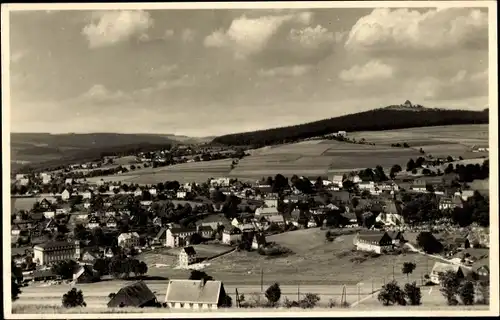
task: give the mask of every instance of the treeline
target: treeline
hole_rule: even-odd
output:
[[[482,111],[427,109],[417,114],[413,111],[405,110],[376,109],[369,111],[292,126],[234,134],[225,135],[215,138],[213,142],[228,145],[250,145],[257,147],[268,145],[294,142],[298,140],[320,136],[340,131],[354,132],[355,131],[376,131],[417,127],[440,126],[447,125],[470,124],[488,124],[488,112]]]
[[[38,163],[34,163],[21,167],[18,171],[18,173],[28,173],[63,169],[68,165],[80,163],[101,161],[102,158],[112,156],[125,156],[134,155],[140,152],[149,152],[161,149],[170,149],[172,144],[159,144],[141,143],[139,144],[133,144],[109,147],[90,148],[90,149],[84,151],[80,150],[79,151],[66,154],[63,158],[46,161]]]

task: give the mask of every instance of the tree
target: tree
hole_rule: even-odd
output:
[[[396,281],[391,281],[383,286],[379,293],[377,297],[380,302],[385,306],[393,305],[397,303],[397,304],[404,305],[406,304],[404,297],[404,293],[399,286]]]
[[[409,283],[405,284],[404,291],[404,293],[408,300],[410,305],[420,305],[421,303],[421,290],[416,284],[416,282],[412,282],[414,283]]]
[[[96,260],[93,265],[93,269],[97,271],[100,275],[107,275],[109,272],[109,260],[107,259],[96,259]]]
[[[265,295],[268,301],[271,306],[275,306],[276,304],[279,300],[281,296],[281,291],[280,287],[278,283],[275,283],[269,287],[265,292]]]
[[[23,280],[23,276],[21,268],[17,267],[13,260],[11,263],[11,297],[12,301],[17,300],[19,295],[21,292],[20,288]]]
[[[397,174],[398,173],[402,171],[402,169],[400,165],[397,164],[393,166],[392,167],[390,171],[390,175],[391,179],[394,179]]]
[[[475,293],[474,288],[474,284],[470,281],[466,281],[458,288],[458,293],[463,304],[466,305],[470,305],[474,304]]]
[[[479,281],[478,283],[477,281],[477,285],[479,296],[478,303],[481,304],[485,305],[489,305],[489,301],[490,291],[489,281]]]
[[[139,276],[144,276],[148,271],[148,267],[146,263],[144,261],[140,261],[138,264],[134,273],[141,275]]]
[[[87,305],[84,301],[84,299],[82,291],[75,288],[73,288],[65,294],[63,296],[62,301],[63,307],[68,308],[79,307],[83,306],[84,307]]]
[[[439,274],[439,281],[441,286],[440,291],[447,301],[448,305],[457,305],[458,303],[456,296],[459,290],[460,286],[460,280],[455,272],[450,270]]]
[[[310,293],[306,293],[305,297],[301,300],[299,302],[299,306],[304,309],[310,309],[315,307],[320,300],[320,297],[316,294]]]
[[[73,260],[65,260],[59,262],[55,264],[51,267],[51,271],[55,274],[59,276],[63,279],[72,279],[75,268],[78,264],[78,263]]]
[[[454,168],[453,164],[449,163],[451,164],[447,164],[449,165],[445,168],[444,173],[447,174],[453,173],[454,169]]]
[[[412,262],[404,262],[402,268],[402,273],[407,275],[407,279],[409,280],[409,274],[411,274],[416,268],[416,264]]]
[[[416,167],[415,163],[413,159],[410,159],[407,164],[406,169],[406,171],[411,171]]]

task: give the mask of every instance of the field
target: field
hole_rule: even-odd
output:
[[[425,152],[436,157],[461,156],[465,159],[476,159],[489,154],[484,152],[473,153],[470,149],[473,145],[483,146],[488,144],[488,125],[458,125],[454,126],[430,127],[398,130],[367,132],[356,132],[348,133],[349,137],[359,141],[363,138],[368,142],[372,142],[377,145],[345,143],[333,140],[314,140],[271,146],[253,150],[249,150],[250,156],[244,158],[231,170],[232,159],[188,163],[158,168],[143,168],[120,175],[92,178],[88,180],[122,181],[126,183],[153,184],[170,180],[176,180],[182,183],[187,182],[204,182],[213,177],[227,176],[243,180],[257,180],[263,177],[274,176],[279,173],[287,177],[295,175],[300,175],[315,179],[319,176],[328,176],[334,173],[340,173],[374,167],[378,165],[388,169],[396,163],[404,167],[410,158],[414,159],[420,156],[419,149],[423,148]],[[391,144],[408,142],[411,148],[394,148]]]

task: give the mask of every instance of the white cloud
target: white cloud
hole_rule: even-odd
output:
[[[104,85],[99,84],[95,84],[86,92],[81,95],[75,99],[75,102],[80,103],[84,102],[85,103],[107,103],[126,100],[130,97],[121,91],[111,91],[107,89]]]
[[[189,28],[182,31],[181,37],[184,42],[190,42],[194,40],[195,35],[195,31]]]
[[[427,99],[438,100],[453,100],[470,97],[485,96],[488,94],[488,70],[483,71],[471,74],[465,70],[460,70],[452,78],[446,79],[440,79],[433,77],[426,77],[417,82],[415,89],[418,92]]]
[[[461,8],[434,9],[422,13],[416,10],[402,9],[393,10],[385,8],[373,9],[370,14],[359,19],[352,28],[345,44],[346,48],[354,51],[359,50],[385,50],[389,51],[399,49],[414,50],[443,49],[459,47],[470,45],[477,47],[488,43],[488,17],[486,13],[476,9]]]
[[[339,78],[344,81],[350,82],[359,81],[367,81],[379,79],[387,79],[393,77],[394,69],[390,66],[385,64],[380,61],[376,60],[372,60],[364,65],[355,65],[347,70],[342,70],[339,74]]]
[[[266,70],[262,69],[258,71],[258,75],[262,77],[273,77],[280,76],[287,77],[300,76],[305,74],[311,71],[312,70],[312,66],[308,65],[295,65],[293,66],[286,66],[269,69]]]
[[[329,31],[325,28],[319,25],[315,27],[307,27],[303,29],[293,29],[290,31],[289,38],[291,41],[299,44],[305,48],[313,50],[318,48],[323,45],[329,45],[335,43],[339,39],[341,39],[341,33],[334,34],[334,33]]]
[[[237,57],[245,57],[262,51],[266,46],[271,38],[285,22],[293,21],[302,24],[307,24],[311,22],[312,14],[307,12],[302,13],[281,15],[271,15],[254,18],[249,18],[245,15],[233,20],[228,30],[217,30],[205,38],[204,44],[208,47],[228,47],[232,49]]]
[[[112,11],[94,12],[91,18],[91,22],[83,28],[82,33],[87,39],[91,48],[102,47],[102,46],[111,45],[128,39],[134,36],[138,36],[145,40],[143,35],[153,24],[153,20],[148,12],[139,10],[135,11]]]
[[[165,39],[169,39],[173,37],[175,32],[173,32],[175,31],[171,29],[167,29],[164,33],[163,38]]]

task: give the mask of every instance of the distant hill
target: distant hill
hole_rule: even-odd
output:
[[[466,124],[487,124],[489,120],[488,108],[482,111],[454,110],[446,109],[428,108],[418,105],[413,105],[408,101],[401,105],[395,105],[363,112],[297,125],[249,132],[225,135],[215,138],[212,142],[228,145],[251,145],[255,147],[292,142],[302,139],[311,138],[341,131],[351,132],[360,131],[375,131],[421,127]]]

